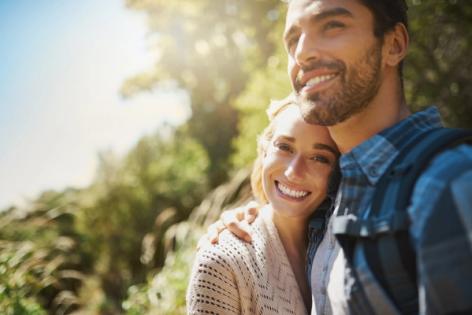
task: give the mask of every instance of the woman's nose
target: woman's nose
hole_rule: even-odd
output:
[[[288,165],[286,170],[285,170],[284,174],[286,177],[288,179],[295,182],[300,181],[304,176],[305,172],[304,161],[302,157],[298,155],[292,159]]]

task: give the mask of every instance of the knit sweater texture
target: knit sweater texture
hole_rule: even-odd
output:
[[[187,294],[187,314],[302,314],[308,314],[292,269],[268,208],[264,208],[259,216],[251,226],[253,240],[251,245],[240,240],[227,230],[221,233],[218,244],[199,249],[193,267]]]

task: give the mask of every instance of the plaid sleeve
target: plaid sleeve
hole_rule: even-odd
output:
[[[418,253],[417,258],[420,314],[472,314],[472,161],[466,159],[449,170],[452,179],[447,181],[425,220],[418,238],[417,249]]]

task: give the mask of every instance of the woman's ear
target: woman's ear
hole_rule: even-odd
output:
[[[403,23],[397,23],[393,30],[385,34],[384,41],[384,61],[386,65],[393,67],[397,67],[406,56],[409,44],[409,37],[407,29]]]

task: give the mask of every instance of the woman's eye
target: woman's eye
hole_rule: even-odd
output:
[[[291,147],[287,144],[283,143],[279,143],[275,145],[277,149],[283,151],[290,152],[292,151]]]
[[[330,160],[327,158],[321,155],[316,155],[312,157],[312,160],[326,164],[330,164]]]

